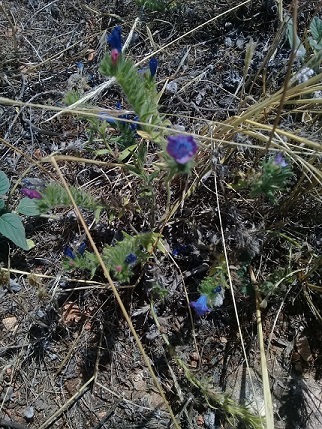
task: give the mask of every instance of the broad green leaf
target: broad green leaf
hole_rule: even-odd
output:
[[[24,227],[21,220],[19,216],[13,213],[7,213],[0,216],[0,233],[4,236],[9,239],[13,242],[19,247],[25,250],[30,250],[26,240],[25,231]]]
[[[4,209],[5,206],[5,202],[1,199],[0,200],[0,211]]]
[[[37,202],[36,200],[28,198],[22,198],[17,207],[17,212],[24,215],[29,216],[36,216],[40,215],[40,213]]]
[[[312,20],[310,26],[310,31],[312,36],[315,40],[316,42],[320,42],[322,39],[322,21],[319,17],[315,16]]]
[[[3,195],[9,190],[10,184],[9,180],[7,176],[4,172],[0,170],[0,195]]]

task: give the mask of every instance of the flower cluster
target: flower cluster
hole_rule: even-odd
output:
[[[73,260],[75,259],[77,255],[82,256],[84,256],[85,251],[87,246],[85,242],[83,241],[79,246],[77,249],[76,254],[73,250],[69,245],[65,247],[64,252],[64,256]]]

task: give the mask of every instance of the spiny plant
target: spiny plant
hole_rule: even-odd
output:
[[[157,59],[151,58],[149,64],[149,70],[139,73],[132,60],[124,56],[122,52],[121,26],[116,26],[108,38],[111,48],[111,55],[107,54],[102,61],[100,65],[100,72],[106,76],[114,76],[124,92],[128,102],[132,107],[142,124],[142,130],[146,132],[150,139],[155,142],[164,145],[165,141],[164,139],[165,131],[159,127],[165,128],[171,124],[160,114],[158,106],[159,96],[156,87],[154,78],[157,68]]]
[[[133,271],[136,266],[145,263],[151,256],[151,254],[155,248],[160,247],[159,242],[161,238],[160,234],[154,233],[153,232],[138,234],[135,236],[131,236],[123,231],[123,240],[117,242],[114,246],[108,245],[103,248],[102,253],[102,258],[106,266],[112,273],[115,279],[123,283],[128,282],[133,274]],[[91,277],[93,277],[99,265],[96,255],[86,250],[86,245],[83,243],[74,251],[69,245],[65,250],[64,268],[68,270],[74,269],[78,269],[90,271]]]
[[[251,191],[250,195],[255,197],[262,194],[266,196],[273,204],[276,200],[276,194],[278,191],[282,191],[285,186],[287,181],[292,175],[292,173],[287,163],[282,155],[278,153],[278,155],[274,157],[270,157],[268,160],[264,160],[262,163],[261,171],[253,176],[250,180],[250,185]]]

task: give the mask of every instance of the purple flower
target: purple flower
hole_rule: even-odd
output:
[[[206,295],[201,295],[198,299],[197,301],[194,301],[190,303],[191,307],[194,309],[198,316],[200,316],[200,317],[211,311],[209,307],[208,309],[207,303],[207,299],[208,299]]]
[[[288,164],[285,160],[282,154],[280,153],[278,153],[274,158],[274,163],[278,166],[282,168],[287,167],[288,165]]]
[[[31,199],[42,199],[42,195],[36,190],[34,189],[22,188],[20,191],[23,195]]]
[[[158,65],[158,60],[156,58],[152,57],[149,62],[149,66],[151,77],[154,77],[156,73]]]
[[[108,37],[107,39],[110,45],[112,51],[112,53],[114,49],[116,51],[120,54],[122,51],[122,43],[121,30],[121,26],[115,26],[111,33]]]
[[[195,141],[192,136],[180,135],[173,136],[167,136],[168,142],[166,149],[169,155],[174,158],[175,161],[179,164],[185,164],[191,160],[197,151],[197,145]]]
[[[131,253],[126,257],[125,262],[130,265],[133,264],[137,261],[137,256],[135,254]]]

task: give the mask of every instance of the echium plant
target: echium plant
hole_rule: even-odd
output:
[[[124,92],[127,99],[142,123],[142,130],[146,132],[152,141],[164,145],[164,130],[157,127],[166,127],[171,124],[159,113],[158,106],[159,95],[156,89],[155,81],[154,77],[157,69],[157,59],[151,58],[149,65],[149,71],[139,73],[132,60],[124,56],[122,50],[123,46],[120,26],[116,26],[108,37],[108,41],[111,47],[111,52],[105,56],[100,65],[100,70],[103,75],[115,77]]]
[[[293,174],[282,154],[278,153],[275,157],[271,157],[267,160],[263,160],[261,171],[260,173],[251,178],[250,182],[251,192],[251,196],[254,197],[262,194],[266,196],[273,204],[276,200],[276,195],[277,191],[282,191],[285,186],[287,181]]]
[[[161,146],[165,162],[165,168],[169,170],[168,182],[172,179],[174,175],[184,173],[189,173],[192,165],[192,160],[197,151],[197,145],[192,136],[186,135],[171,135],[168,127],[172,124],[160,114],[158,105],[159,99],[159,95],[156,88],[155,76],[158,66],[158,62],[156,58],[150,58],[148,69],[138,70],[130,59],[126,58],[122,50],[123,46],[120,26],[116,26],[107,39],[111,49],[110,53],[105,56],[100,65],[100,71],[107,76],[114,76],[124,92],[127,99],[134,111],[140,123],[141,137],[144,131],[148,138]],[[142,164],[139,172],[136,165],[134,173],[142,174]],[[144,163],[144,159],[136,157],[140,164]]]
[[[102,254],[102,258],[106,266],[111,272],[115,279],[122,283],[128,282],[133,274],[133,268],[145,262],[150,258],[153,251],[158,245],[160,238],[160,234],[154,233],[143,233],[135,236],[131,236],[123,232],[123,240],[118,242],[113,246],[108,245],[103,248]],[[64,264],[64,268],[68,270],[73,269],[78,269],[90,271],[91,277],[93,277],[99,265],[99,262],[94,254],[86,250],[85,244],[81,244],[74,252],[69,245],[64,251],[65,257]]]

